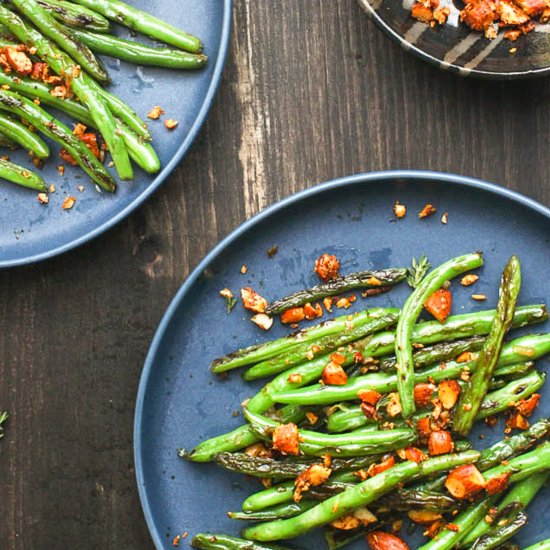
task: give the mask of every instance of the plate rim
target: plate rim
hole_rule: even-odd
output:
[[[229,48],[232,28],[232,22],[233,0],[222,0],[224,11],[217,59],[207,91],[198,113],[187,135],[168,164],[164,167],[152,182],[127,206],[106,222],[78,238],[69,241],[55,248],[9,260],[0,260],[0,269],[29,265],[55,257],[77,248],[89,242],[106,232],[119,223],[151,197],[166,180],[182,160],[194,142],[202,127],[211,108],[221,82]]]
[[[443,71],[463,77],[471,77],[489,80],[515,80],[539,78],[550,74],[550,66],[541,69],[510,72],[483,71],[478,69],[465,69],[459,65],[445,62],[430,54],[406,40],[383,20],[371,4],[369,0],[357,0],[360,7],[382,32],[408,52],[436,67]]]
[[[154,523],[151,508],[147,499],[143,471],[141,436],[143,412],[146,390],[153,371],[154,359],[158,352],[162,340],[181,302],[203,272],[216,258],[244,234],[254,227],[281,210],[299,201],[336,189],[363,184],[380,183],[388,180],[403,179],[426,182],[451,183],[496,194],[533,210],[550,220],[550,208],[527,196],[494,183],[488,182],[475,178],[451,173],[423,170],[389,170],[363,173],[337,178],[313,186],[293,194],[269,206],[241,224],[212,248],[190,273],[169,304],[156,330],[146,357],[140,377],[134,415],[133,443],[135,475],[141,506],[149,532],[157,549],[164,549],[163,541]]]

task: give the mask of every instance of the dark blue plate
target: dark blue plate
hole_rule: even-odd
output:
[[[64,177],[60,177],[57,171],[59,147],[52,145],[52,156],[42,172],[47,182],[56,184],[57,192],[51,195],[49,206],[39,205],[35,193],[0,181],[2,212],[0,219],[0,268],[36,262],[69,250],[90,240],[120,221],[151,195],[173,170],[194,141],[210,108],[220,80],[230,37],[232,0],[177,0],[130,0],[134,4],[202,38],[210,63],[205,70],[193,72],[179,71],[136,66],[105,57],[104,61],[113,79],[110,89],[122,98],[144,118],[153,106],[159,105],[167,112],[165,117],[179,120],[179,128],[170,132],[164,126],[162,121],[149,121],[155,147],[162,162],[162,171],[155,176],[149,176],[136,167],[135,178],[132,182],[121,182],[115,195],[99,194],[79,168],[67,168]],[[67,195],[77,196],[77,203],[71,211],[65,211],[60,207]],[[29,165],[26,153],[21,151],[10,155],[13,160],[24,165]],[[119,35],[131,37],[127,29],[119,29]],[[84,192],[77,190],[80,185],[84,186]],[[140,35],[137,40],[148,41]]]
[[[550,210],[527,198],[497,186],[464,177],[426,172],[386,172],[342,178],[307,190],[277,203],[241,226],[209,253],[183,285],[163,318],[146,361],[137,398],[134,439],[137,480],[145,516],[157,548],[170,548],[172,537],[187,530],[191,535],[202,530],[238,534],[240,524],[225,517],[228,510],[238,510],[244,497],[260,488],[258,483],[207,464],[190,464],[177,457],[177,447],[191,448],[198,442],[241,425],[240,403],[262,385],[245,384],[235,371],[226,381],[209,373],[210,360],[237,348],[283,335],[286,331],[277,321],[267,335],[252,324],[239,303],[229,316],[218,290],[228,286],[237,295],[241,287],[251,285],[270,300],[315,282],[312,266],[315,258],[325,251],[335,253],[341,259],[343,272],[367,268],[410,265],[411,258],[427,253],[433,265],[469,251],[484,250],[486,263],[474,292],[488,295],[487,303],[474,302],[470,297],[473,289],[454,284],[454,313],[492,308],[495,304],[500,274],[511,253],[519,255],[523,270],[522,304],[538,303],[550,297],[550,278],[542,274],[550,260]],[[550,527],[544,520],[549,503],[549,491],[535,503],[537,511],[520,537],[522,544],[550,535]],[[366,300],[359,299],[355,306],[400,306],[411,290],[404,285],[387,294]],[[407,217],[395,223],[391,208],[397,199],[408,207]],[[433,217],[420,221],[416,214],[429,201],[439,209]],[[550,415],[549,391],[546,386],[538,415]],[[503,436],[501,425],[482,444]],[[277,244],[279,252],[271,259],[265,251]],[[300,548],[314,548],[311,536]],[[448,211],[448,225],[443,225],[439,218]],[[249,267],[245,276],[239,272],[243,263]],[[535,330],[550,330],[549,323]],[[352,548],[364,548],[364,541]]]
[[[426,61],[442,69],[464,76],[470,76],[498,80],[504,80],[539,77],[550,73],[550,25],[537,23],[535,30],[527,35],[521,37],[514,43],[504,38],[504,29],[500,30],[498,36],[493,40],[486,39],[482,33],[476,32],[459,22],[459,14],[464,4],[461,0],[441,0],[441,6],[447,7],[451,10],[447,23],[442,26],[431,27],[410,17],[410,9],[416,0],[358,0],[359,4],[380,29],[406,50]],[[516,51],[510,52],[513,47]]]

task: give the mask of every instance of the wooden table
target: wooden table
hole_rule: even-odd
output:
[[[235,0],[232,46],[220,92],[206,125],[190,153],[170,179],[148,203],[106,235],[72,253],[41,264],[0,273],[0,407],[12,413],[6,436],[0,443],[0,549],[152,549],[136,491],[132,447],[134,402],[143,361],[159,320],[177,289],[206,252],[240,223],[268,205],[296,191],[334,177],[366,171],[400,168],[432,169],[459,173],[497,182],[550,204],[550,170],[546,152],[550,139],[550,79],[508,83],[466,80],[438,71],[401,50],[375,28],[353,0]]]

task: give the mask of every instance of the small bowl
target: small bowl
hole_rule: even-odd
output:
[[[537,24],[534,31],[512,43],[504,38],[504,32],[500,31],[496,39],[488,40],[480,33],[472,31],[458,20],[459,8],[450,0],[442,0],[441,5],[450,7],[451,13],[445,25],[433,28],[412,18],[409,11],[415,0],[358,0],[359,4],[371,19],[391,38],[407,50],[430,63],[443,69],[460,75],[499,80],[530,78],[550,74],[550,24]],[[513,53],[509,52],[513,48],[518,49]]]

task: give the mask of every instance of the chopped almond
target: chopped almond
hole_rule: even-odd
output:
[[[433,10],[429,7],[420,2],[416,2],[412,7],[410,13],[413,18],[421,22],[429,24],[434,20],[433,14]]]
[[[49,195],[48,197],[47,193],[38,193],[38,197],[37,195],[38,201],[42,204],[48,204],[49,202]]]
[[[7,46],[2,50],[11,68],[21,76],[26,76],[32,73],[33,69],[33,63],[26,53],[17,46]]]
[[[487,298],[488,297],[484,294],[472,294],[471,298],[477,301],[485,301]]]
[[[367,540],[370,550],[409,550],[409,547],[405,541],[393,534],[387,533],[383,531],[375,531],[367,534]]]
[[[268,458],[272,456],[272,454],[270,450],[266,448],[264,444],[260,442],[257,442],[245,448],[244,451],[245,454],[251,457],[255,457]]]
[[[34,80],[40,80],[42,81],[49,77],[49,67],[46,63],[40,62],[34,62],[33,65],[32,70],[30,74],[30,78]]]
[[[373,406],[379,401],[382,396],[380,393],[374,390],[362,390],[357,393],[359,399],[363,402]]]
[[[527,398],[522,400],[515,404],[515,407],[520,414],[525,417],[530,417],[533,412],[538,405],[541,395],[536,393]]]
[[[406,206],[402,204],[398,201],[396,201],[393,210],[396,217],[396,218],[400,219],[404,217],[405,217],[407,211]]]
[[[472,352],[466,351],[462,353],[456,358],[456,362],[461,363],[469,362],[473,360],[474,359],[474,355]]]
[[[434,522],[442,518],[442,514],[438,512],[424,509],[415,510],[414,509],[407,512],[409,519],[415,523],[426,525],[430,525]]]
[[[391,468],[395,465],[395,459],[393,455],[388,455],[379,463],[371,464],[368,469],[367,472],[370,477],[372,477],[387,470]]]
[[[297,373],[291,373],[288,377],[288,382],[293,383],[301,383],[303,378],[301,374]]]
[[[333,255],[325,253],[316,259],[314,267],[314,272],[318,275],[321,280],[326,282],[339,277],[340,263],[337,257]]]
[[[424,305],[427,311],[433,315],[439,322],[444,323],[450,314],[452,307],[452,294],[448,289],[440,288],[431,295],[426,301]]]
[[[320,304],[315,304],[313,305],[309,303],[307,303],[303,306],[305,318],[308,320],[312,320],[316,318],[321,317],[323,314],[322,308],[321,308]]]
[[[59,155],[63,161],[72,166],[77,166],[78,164],[77,162],[72,156],[66,149],[62,148],[60,151]]]
[[[160,116],[165,114],[165,112],[160,106],[156,106],[151,109],[147,115],[149,119],[155,120],[159,120]]]
[[[463,276],[460,281],[461,285],[466,286],[470,286],[476,282],[479,278],[479,276],[475,274],[468,274],[464,276]]]
[[[67,210],[69,210],[73,208],[76,202],[76,197],[72,196],[67,196],[64,201],[62,205],[62,209]]]
[[[258,313],[251,317],[251,321],[261,328],[266,331],[272,327],[273,323],[273,318],[269,317],[266,313]]]
[[[343,297],[338,299],[335,304],[337,308],[344,309],[348,309],[356,299],[355,296],[350,296],[348,297]]]
[[[363,507],[356,510],[351,514],[347,514],[330,523],[331,526],[340,530],[349,530],[356,529],[361,526],[366,526],[377,521],[377,518],[368,509]]]
[[[374,419],[373,420],[377,418],[376,411],[375,407],[374,406],[364,402],[360,405],[361,412],[362,411],[366,418],[370,419]]]
[[[419,437],[422,441],[427,441],[431,434],[432,430],[431,422],[429,417],[425,417],[419,419],[416,426]]]
[[[414,388],[414,401],[416,405],[421,408],[427,407],[430,403],[436,388],[435,384],[427,383],[417,383]]]
[[[280,317],[281,322],[285,324],[293,324],[302,321],[305,317],[304,307],[294,307],[296,308],[291,308],[282,313]]]
[[[316,414],[310,411],[309,411],[307,412],[306,413],[306,417],[309,423],[312,425],[316,424],[319,418]],[[329,467],[330,463],[329,463],[325,463],[325,466]],[[296,376],[300,376],[302,375],[298,375]]]
[[[427,537],[431,539],[433,539],[442,531],[445,526],[445,521],[441,519],[434,522],[433,522],[423,534]]]
[[[333,303],[331,298],[328,297],[323,299],[323,304],[327,312],[331,313],[332,311],[332,305]]]
[[[250,287],[245,287],[241,289],[241,297],[244,308],[251,311],[258,313],[264,313],[268,305],[268,301]]]
[[[497,4],[497,12],[500,18],[500,24],[504,26],[517,26],[528,22],[531,18],[524,11],[510,0],[500,0]]]
[[[510,479],[512,473],[513,472],[509,471],[493,477],[488,480],[485,485],[485,489],[488,493],[492,495],[497,494],[503,491],[508,487]]]
[[[483,476],[474,464],[466,464],[457,467],[449,473],[445,482],[445,485],[450,494],[457,499],[464,499],[472,497],[484,488],[485,482]]]
[[[287,423],[289,424],[280,425],[275,428],[272,436],[273,448],[282,453],[288,455],[299,455],[299,434],[298,427],[292,423]]]
[[[173,119],[167,119],[164,123],[165,127],[169,130],[173,130],[178,126],[179,122]]]
[[[445,430],[431,432],[428,442],[429,455],[434,456],[445,454],[452,452],[454,448],[454,444],[452,438],[451,433]]]
[[[386,406],[386,411],[388,415],[392,418],[400,414],[401,414],[402,408],[399,393],[397,392],[391,392],[388,396],[389,400]]]
[[[444,409],[450,410],[454,407],[458,400],[460,396],[461,392],[461,388],[456,380],[445,380],[440,383],[438,387],[438,395],[442,405]]]
[[[331,360],[323,369],[322,378],[323,382],[327,385],[344,385],[347,383],[348,377],[346,373],[342,367],[338,364]]]
[[[427,203],[423,208],[418,215],[418,217],[422,219],[428,217],[432,215],[436,212],[436,208],[431,204]]]
[[[490,27],[495,21],[497,17],[497,11],[496,4],[491,0],[471,0],[460,13],[460,20],[474,30],[480,31],[484,31]]]
[[[510,413],[506,420],[506,427],[510,430],[514,429],[525,430],[529,428],[529,423],[525,417],[519,411],[515,410],[515,411]]]
[[[305,471],[298,475],[295,481],[294,501],[299,503],[302,498],[302,493],[309,490],[310,486],[318,486],[323,484],[329,477],[332,471],[331,469],[323,464],[317,463],[309,466]]]
[[[450,9],[447,7],[443,8],[439,8],[434,11],[434,19],[436,19],[440,25],[444,24],[450,14]],[[449,215],[448,212],[444,212],[441,218],[441,223],[445,225],[448,223],[448,219]]]
[[[407,447],[405,450],[405,456],[407,460],[412,461],[417,463],[421,463],[428,458],[426,454],[418,448],[414,447]]]

